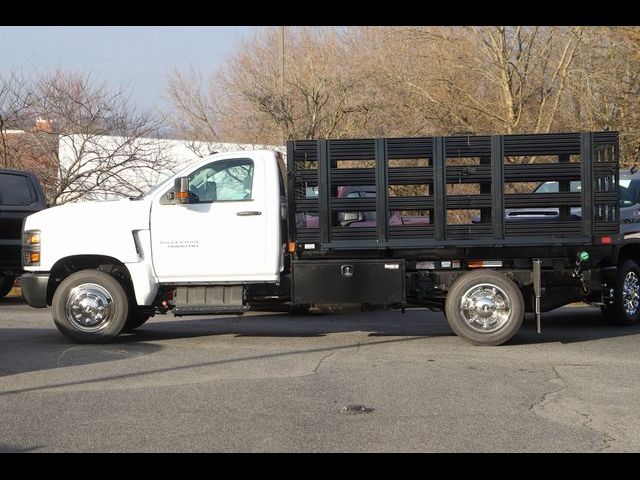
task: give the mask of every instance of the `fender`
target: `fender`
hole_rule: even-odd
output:
[[[615,251],[613,260],[615,265],[619,264],[620,258],[623,255],[627,257],[632,258],[638,262],[640,262],[640,231],[635,233],[627,234],[624,238],[624,243],[618,247]]]
[[[41,230],[40,265],[25,266],[25,270],[32,272],[51,272],[55,266],[63,264],[66,259],[81,258],[88,265],[92,265],[91,258],[98,259],[108,257],[126,266],[131,278],[136,299],[138,305],[150,305],[157,291],[156,280],[151,267],[151,250],[149,226],[150,202],[143,199],[138,201],[125,200],[68,204],[51,208],[29,216],[25,221],[24,230]]]

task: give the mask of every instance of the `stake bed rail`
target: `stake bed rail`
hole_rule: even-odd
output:
[[[290,242],[317,244],[321,251],[447,247],[558,246],[620,243],[618,170],[619,166],[618,132],[589,132],[543,134],[291,141],[287,143],[288,193],[288,234]],[[558,219],[549,220],[505,221],[506,208],[541,209],[558,208]],[[376,219],[360,226],[343,224],[339,219],[339,212],[363,212]],[[558,193],[534,193],[516,184],[526,182],[539,184],[546,181],[558,181]],[[357,198],[340,197],[341,189],[355,186],[375,186],[375,194]],[[402,214],[418,212],[413,222],[405,222]],[[580,181],[580,191],[570,191],[571,181]],[[395,212],[400,212],[401,221],[394,223],[389,220]],[[471,220],[465,210],[478,211],[477,219]],[[570,211],[578,207],[581,213],[578,218]],[[317,225],[310,225],[309,218],[317,218]]]

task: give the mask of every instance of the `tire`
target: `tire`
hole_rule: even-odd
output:
[[[52,312],[55,325],[62,334],[71,340],[78,343],[105,343],[114,338],[121,332],[129,315],[130,303],[124,288],[115,278],[103,272],[96,270],[81,270],[64,279],[55,292],[52,303]],[[75,311],[76,315],[71,314]]]
[[[133,330],[143,325],[152,315],[147,313],[143,313],[136,310],[137,309],[132,308],[123,328],[121,332],[128,332]]]
[[[445,316],[452,329],[456,334],[474,345],[493,346],[505,343],[515,335],[522,325],[525,309],[522,293],[513,281],[505,276],[493,270],[482,269],[469,272],[456,279],[449,290],[445,302]],[[463,309],[463,302],[467,308]]]
[[[15,280],[15,278],[10,276],[0,276],[0,298],[4,298],[12,290]]]
[[[634,260],[628,259],[622,262],[618,269],[614,294],[614,302],[610,305],[601,307],[602,315],[607,322],[613,325],[632,325],[637,323],[640,319],[640,268]],[[627,292],[625,292],[625,284],[627,281]]]

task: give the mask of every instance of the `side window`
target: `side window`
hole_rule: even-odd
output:
[[[23,175],[11,174],[0,174],[0,204],[14,206],[27,206],[36,202],[37,200],[34,196],[27,177]]]
[[[634,205],[640,203],[640,181],[636,180],[631,180],[629,187],[632,193],[632,198],[634,202]]]
[[[629,207],[635,205],[640,202],[640,182],[621,178],[619,181],[620,203],[620,207]]]
[[[254,165],[252,160],[244,158],[238,159],[222,160],[208,164],[194,172],[188,177],[190,191],[197,196],[199,203],[207,203],[219,201],[239,201],[252,199],[252,192]]]

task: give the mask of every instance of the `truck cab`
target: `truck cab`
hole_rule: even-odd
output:
[[[115,298],[103,288],[92,287],[97,281],[73,284],[73,288],[82,287],[59,307],[57,300],[65,281],[78,272],[92,270],[115,277],[121,286],[129,304],[126,316],[132,323],[153,314],[159,292],[165,287],[184,285],[278,283],[283,265],[284,184],[281,174],[284,168],[282,158],[272,151],[258,150],[216,154],[196,162],[140,198],[113,201],[66,204],[29,216],[24,225],[24,268],[28,273],[22,277],[23,295],[32,307],[45,307],[52,304],[57,325],[75,340],[87,339],[94,335],[110,335],[113,331],[97,312],[110,310]]]
[[[150,198],[150,245],[153,270],[159,282],[203,282],[226,281],[277,282],[282,267],[283,243],[279,226],[281,219],[282,182],[274,153],[268,150],[248,153],[225,153],[204,161],[179,176],[186,179],[189,197],[177,201],[175,183],[164,186]]]

